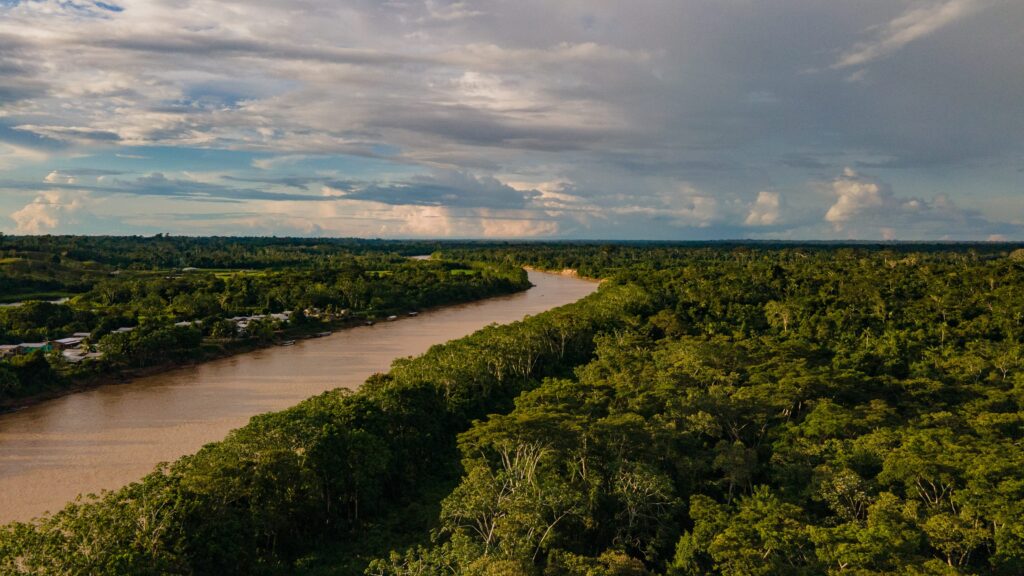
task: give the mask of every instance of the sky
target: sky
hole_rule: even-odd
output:
[[[0,0],[0,231],[9,234],[144,234],[573,239],[1024,240],[1024,2],[1018,0],[331,0]]]

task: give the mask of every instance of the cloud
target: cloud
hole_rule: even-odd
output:
[[[843,53],[832,66],[833,70],[857,66],[861,66],[894,53],[914,41],[929,35],[982,8],[984,3],[982,0],[947,0],[942,2],[930,2],[908,10],[878,29],[875,38],[869,41],[859,43],[849,50]]]
[[[688,183],[681,183],[661,191],[655,194],[656,200],[648,205],[631,204],[621,205],[601,206],[598,212],[603,211],[613,214],[632,216],[638,215],[663,221],[675,227],[686,228],[707,228],[725,218],[720,201],[714,196],[699,190]],[[620,202],[629,196],[622,195]]]
[[[3,80],[0,84],[0,105],[7,105],[45,95],[48,85],[44,76],[44,72],[37,61],[33,60],[32,56],[34,45],[22,39],[14,34],[10,34],[0,31],[0,76]]]
[[[50,183],[73,184],[77,182],[76,178],[72,175],[60,172],[61,171],[53,170],[44,178],[43,182]]]
[[[124,174],[120,171],[81,168],[50,171],[43,180],[43,185],[0,180],[0,189],[19,190],[39,190],[58,189],[89,192],[104,195],[125,195],[233,202],[256,201],[288,202],[363,201],[402,206],[440,206],[462,208],[485,208],[505,210],[527,209],[533,200],[542,196],[541,192],[531,189],[516,189],[491,176],[478,176],[467,172],[438,170],[389,183],[371,183],[327,177],[286,177],[272,178],[221,176],[224,181],[267,184],[284,189],[298,189],[306,192],[284,192],[226,185],[185,173],[184,177],[171,177],[159,172],[131,178],[111,177]],[[98,184],[87,184],[80,181],[81,177],[95,177]],[[313,185],[320,185],[319,193],[308,192]]]
[[[490,176],[480,176],[458,171],[437,171],[433,174],[417,176],[401,182],[390,184],[376,184],[343,193],[346,199],[357,200],[368,200],[395,205],[441,206],[510,209],[524,209],[530,200],[541,195],[537,190],[518,190]]]
[[[48,154],[41,150],[31,147],[22,146],[6,143],[0,140],[0,170],[6,170],[25,164],[41,162],[48,158]]]
[[[147,196],[162,196],[214,200],[234,201],[257,200],[296,201],[322,201],[322,197],[311,194],[282,193],[249,188],[238,188],[191,179],[169,178],[162,173],[153,173],[133,180],[113,180],[113,186],[107,191]]]
[[[747,226],[769,226],[778,224],[781,218],[781,213],[782,197],[778,192],[764,191],[760,191],[744,222]]]
[[[64,168],[66,169],[52,170],[43,178],[43,182],[50,184],[73,185],[79,182],[83,178],[93,178],[97,182],[104,182],[107,177],[121,175],[125,172],[114,170],[87,168]]]
[[[860,174],[848,167],[841,176],[834,179],[829,185],[836,199],[824,215],[824,220],[832,225],[835,231],[846,233],[849,238],[867,239],[877,237],[887,240],[950,239],[986,239],[993,236],[1006,237],[1020,237],[1024,227],[1012,223],[992,221],[977,211],[960,207],[949,196],[941,194],[929,199],[896,195],[889,186]]]
[[[857,3],[781,0],[772,3],[689,0],[632,3],[534,0],[256,1],[248,12],[220,0],[130,2],[0,2],[0,160],[3,214],[16,210],[12,192],[87,191],[96,202],[113,196],[143,217],[151,204],[198,219],[194,230],[217,230],[201,215],[235,208],[217,224],[225,230],[390,233],[488,234],[510,233],[678,239],[748,236],[841,237],[890,229],[898,237],[973,233],[962,221],[1017,239],[1019,232],[996,221],[1024,221],[1018,198],[1020,159],[1024,153],[1024,49],[1018,40],[1024,4],[997,0],[869,0]],[[844,166],[874,170],[879,177],[849,177],[840,195],[829,178]],[[85,153],[94,167],[124,174],[88,174],[71,170]],[[251,216],[256,207],[273,207],[274,219]],[[827,199],[810,183],[829,180]],[[898,182],[903,194],[894,194],[882,180]],[[421,224],[402,228],[406,216]],[[179,218],[172,225],[193,231]]]
[[[0,180],[0,189],[15,190],[44,190],[51,189],[89,192],[102,195],[128,195],[144,197],[159,197],[176,198],[196,201],[239,202],[258,200],[295,202],[324,201],[323,195],[279,192],[250,188],[229,186],[187,178],[168,177],[162,173],[156,172],[130,179],[102,177],[102,182],[95,184],[85,184],[78,182],[77,178],[62,171],[54,171],[47,175],[45,184],[35,184],[18,181]]]
[[[824,217],[826,221],[838,226],[865,214],[878,213],[887,208],[893,208],[896,200],[891,191],[884,189],[878,183],[861,178],[852,168],[846,168],[841,176],[832,181],[831,187],[837,198],[835,203],[829,208]]]
[[[61,141],[69,141],[85,143],[106,142],[115,142],[121,139],[121,135],[114,131],[104,130],[95,130],[84,127],[66,126],[26,125],[17,126],[16,129],[36,134],[43,137]]]
[[[312,184],[322,182],[322,178],[313,177],[293,176],[269,177],[238,177],[229,175],[224,177],[225,180],[236,182],[267,184],[287,187],[302,190],[306,190]]]
[[[198,219],[191,223],[194,233],[207,233],[211,230],[239,230],[240,226],[255,230],[279,227],[289,231],[299,231],[316,228],[317,234],[328,236],[392,237],[411,238],[495,238],[554,237],[563,230],[559,219],[527,210],[502,210],[440,206],[395,205],[363,200],[350,200],[343,202],[326,202],[322,204],[265,202],[257,203],[255,212],[243,215],[225,215],[223,220],[206,221]],[[187,215],[181,220],[189,221]]]
[[[10,218],[15,222],[15,232],[22,234],[42,234],[55,230],[59,227],[72,224],[76,216],[82,209],[82,204],[80,196],[58,191],[49,191],[41,193],[30,203],[10,214]]]
[[[480,11],[469,8],[469,3],[464,1],[448,2],[440,2],[436,0],[426,0],[425,5],[427,9],[429,17],[422,19],[437,21],[448,22],[470,18],[484,14]]]

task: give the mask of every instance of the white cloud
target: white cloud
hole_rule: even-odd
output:
[[[261,170],[272,170],[308,159],[309,155],[292,155],[275,156],[262,158],[256,158],[251,161],[251,165],[255,168]]]
[[[839,69],[863,65],[896,52],[911,42],[931,34],[981,8],[984,2],[980,0],[947,0],[943,2],[928,2],[907,11],[879,28],[875,38],[869,41],[859,43],[841,55],[831,68]],[[859,79],[853,75],[854,80]]]
[[[430,17],[423,20],[433,20],[445,22],[449,22],[478,16],[484,13],[480,11],[471,9],[466,1],[460,1],[447,3],[434,0],[426,0],[425,6]]]
[[[479,235],[485,238],[500,238],[504,239],[525,238],[537,238],[552,237],[559,233],[561,227],[557,221],[537,218],[534,214],[524,214],[520,217],[508,216],[484,209],[479,212],[478,226],[480,231]]]
[[[53,170],[44,178],[44,182],[49,183],[72,184],[76,183],[76,179],[73,175],[64,174],[57,170]]]
[[[825,220],[841,228],[842,224],[856,218],[864,213],[880,209],[893,199],[891,193],[882,189],[878,183],[861,178],[852,168],[845,168],[842,176],[832,181],[831,186],[833,191],[837,198],[835,203],[831,206],[825,215]]]
[[[781,216],[781,210],[782,200],[781,196],[778,192],[766,191],[760,191],[745,220],[745,224],[749,226],[771,226],[779,223]]]
[[[946,239],[951,238],[981,240],[991,237],[1019,237],[1023,229],[1019,225],[989,221],[979,212],[958,206],[948,195],[940,194],[930,199],[897,195],[885,184],[847,168],[828,185],[836,199],[824,216],[835,232],[845,234],[848,238],[896,240]]]
[[[81,196],[59,191],[48,191],[41,193],[30,203],[9,215],[16,225],[15,232],[23,234],[42,234],[56,230],[60,227],[68,225],[82,209]]]
[[[318,235],[376,237],[475,238],[551,237],[560,231],[560,223],[555,219],[542,216],[528,210],[497,210],[485,208],[466,208],[442,206],[396,205],[364,200],[332,200],[321,202],[257,202],[255,213],[239,218],[228,217],[223,221],[203,223],[222,229],[226,226],[236,227],[240,221],[248,228],[256,229],[277,226],[305,234],[307,230],[315,230]]]
[[[20,146],[18,146],[0,141],[0,170],[4,170],[11,169],[23,164],[40,162],[47,159],[48,155],[44,152]]]
[[[719,200],[714,196],[701,191],[690,184],[681,184],[676,191],[660,195],[660,200],[664,207],[655,209],[670,217],[676,225],[687,226],[708,227],[719,218]]]

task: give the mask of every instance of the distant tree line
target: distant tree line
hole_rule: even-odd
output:
[[[239,337],[262,342],[273,340],[278,321],[263,320],[251,323],[243,335],[229,318],[291,311],[293,326],[317,322],[319,318],[377,319],[404,312],[513,292],[530,286],[522,269],[508,265],[414,260],[387,250],[411,246],[361,241],[290,241],[273,239],[222,239],[63,237],[1,237],[0,245],[7,247],[7,261],[0,260],[0,283],[14,292],[0,293],[8,301],[19,297],[15,285],[27,277],[46,280],[71,297],[63,302],[33,300],[0,308],[0,344],[14,345],[64,338],[76,333],[88,333],[86,346],[103,354],[103,359],[70,365],[58,354],[32,353],[49,359],[50,371],[27,359],[0,361],[0,402],[63,388],[78,379],[130,367],[203,358],[219,351]],[[191,264],[185,267],[149,269],[172,261]],[[40,250],[61,250],[48,256]],[[23,371],[21,365],[37,367]]]

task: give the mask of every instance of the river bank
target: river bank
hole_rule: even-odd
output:
[[[552,274],[600,283],[605,279],[587,276],[579,274],[578,270],[569,268],[559,269],[547,269],[524,265],[522,267],[524,270],[549,274]]]
[[[205,344],[198,352],[198,357],[175,360],[143,367],[124,367],[92,374],[72,376],[68,386],[41,391],[28,396],[0,400],[0,416],[69,395],[93,389],[99,386],[128,384],[140,378],[154,376],[280,345],[285,342],[316,338],[327,333],[363,326],[368,322],[392,322],[410,318],[409,314],[396,310],[379,313],[384,319],[360,313],[328,322],[320,322],[288,327],[277,334],[270,341],[246,340],[231,340]],[[455,301],[414,311],[416,314],[438,310],[453,306],[507,296],[528,290],[533,286],[529,285],[522,289],[474,300]]]
[[[355,326],[323,338],[298,341],[293,347],[270,347],[132,380],[130,384],[103,385],[0,416],[0,521],[25,520],[59,508],[79,494],[118,488],[152,470],[158,462],[172,461],[226,435],[231,430],[245,424],[254,415],[286,408],[304,399],[335,388],[357,389],[371,374],[387,371],[393,360],[418,355],[436,344],[463,337],[492,323],[506,324],[580,299],[597,289],[597,283],[559,275],[529,272],[533,288],[519,293],[431,310],[393,322],[380,322],[373,326]]]

